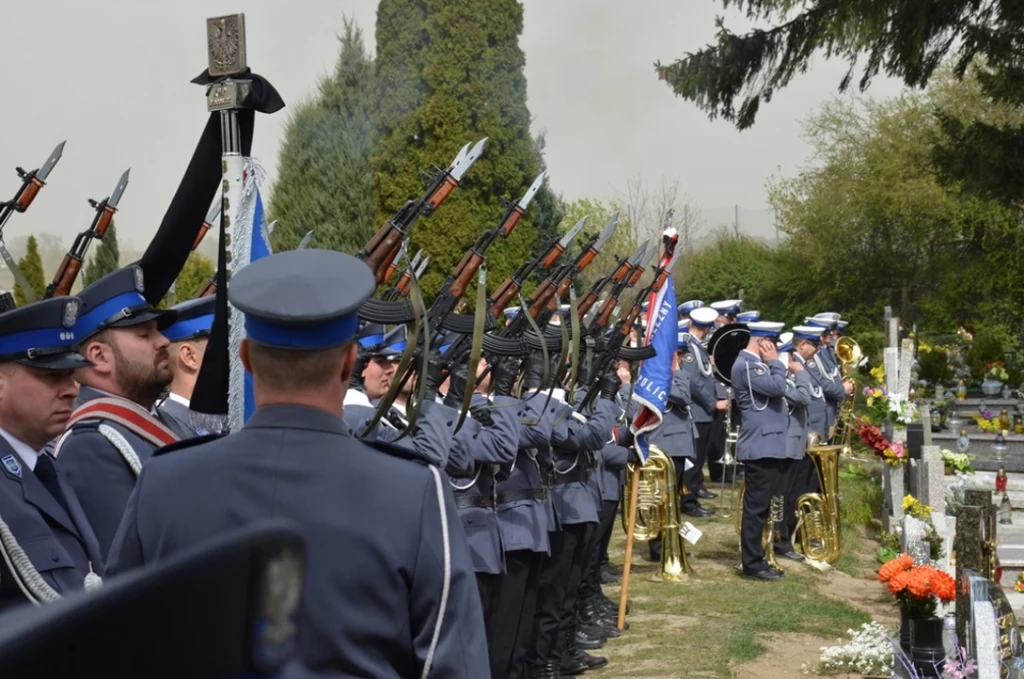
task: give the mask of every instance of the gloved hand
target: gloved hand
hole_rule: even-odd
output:
[[[465,362],[460,365],[457,365],[449,374],[449,384],[447,393],[444,399],[444,404],[449,407],[461,409],[467,382],[468,366]]]
[[[491,382],[493,386],[493,391],[495,395],[506,396],[511,396],[513,388],[521,366],[521,359],[517,357],[495,357],[493,361],[489,361],[491,368]]]
[[[491,413],[492,409],[491,406],[482,404],[478,406],[471,406],[470,412],[474,420],[479,423],[482,427],[486,427],[493,426],[493,421]]]
[[[441,384],[444,380],[444,361],[438,347],[431,347],[430,351],[426,358],[428,362],[424,384],[425,390],[424,399],[433,400],[436,395]]]
[[[365,383],[363,377],[363,372],[369,360],[369,355],[361,348],[357,350],[357,356],[349,382],[349,388],[361,391],[365,391]]]
[[[615,400],[621,385],[621,382],[616,371],[613,369],[603,374],[598,384],[601,398],[613,401]]]
[[[527,357],[523,385],[524,390],[534,390],[542,388],[541,382],[545,368],[545,363],[543,358],[543,354],[539,351],[531,351]]]

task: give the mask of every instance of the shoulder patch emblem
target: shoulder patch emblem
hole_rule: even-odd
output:
[[[758,365],[754,367],[755,374],[761,376],[767,374],[768,371],[766,367]]]
[[[11,454],[2,458],[2,462],[5,468],[11,473],[19,478],[22,478],[23,472],[20,464],[13,454]]]
[[[816,364],[814,360],[813,359],[806,362],[809,367],[816,367]]]
[[[683,360],[688,363],[693,361],[693,355],[688,353],[684,355]]]

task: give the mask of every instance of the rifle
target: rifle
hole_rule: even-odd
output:
[[[407,284],[408,280],[416,271],[423,254],[423,250],[421,247],[417,252],[407,266],[403,271],[395,285],[388,289],[381,295],[381,299],[385,301],[394,301],[398,299],[402,290],[403,284]],[[392,264],[391,268],[396,268],[397,258],[396,262]],[[386,276],[386,280],[390,279],[391,272]]]
[[[422,215],[431,215],[458,185],[465,173],[480,155],[488,138],[484,138],[471,148],[468,143],[462,148],[448,168],[444,170],[432,165],[432,174],[427,175],[427,187],[425,193],[418,199],[409,201],[383,226],[374,235],[363,249],[357,256],[368,264],[373,272],[378,286],[386,281],[386,276],[403,242],[408,235],[415,221]]]
[[[492,317],[496,319],[500,316],[504,308],[518,295],[529,276],[539,267],[545,271],[551,268],[576,236],[583,228],[588,220],[588,216],[584,216],[560,239],[551,241],[548,246],[536,257],[520,265],[501,285],[488,300],[488,310]]]
[[[602,304],[588,328],[588,334],[596,336],[609,325],[612,314],[618,305],[621,295],[626,290],[635,286],[645,271],[645,266],[642,260],[638,260],[629,275],[615,284]]]
[[[222,207],[223,198],[222,194],[218,194],[216,200],[212,205],[202,225],[191,249],[195,251],[201,243],[207,233],[212,227],[214,223],[219,223]]]
[[[215,271],[213,275],[199,290],[193,299],[198,299],[216,294],[217,288],[217,280],[218,272]],[[306,249],[315,231],[309,230],[301,240],[296,249]],[[218,199],[216,217],[211,220],[209,216],[202,227],[208,230],[210,221],[215,221],[220,218],[220,202]],[[276,227],[278,220],[275,220],[267,225],[267,233],[271,234]],[[193,251],[198,244],[198,241],[193,245]],[[209,214],[213,214],[212,208]]]
[[[646,255],[649,244],[644,242],[637,251],[630,257],[618,258],[619,266],[614,272],[597,280],[585,294],[578,304],[578,320],[582,321],[586,315],[599,298],[605,287],[611,284],[616,284],[624,280],[633,280],[632,273],[639,267],[642,274],[641,263]]]
[[[27,172],[21,167],[16,167],[16,171],[22,183],[12,200],[0,203],[0,256],[14,277],[18,285],[22,290],[28,303],[36,302],[35,293],[26,277],[5,246],[2,234],[4,225],[14,212],[25,212],[34,200],[39,191],[46,183],[46,179],[61,157],[66,141],[62,141],[56,146],[42,166],[38,169]]]
[[[609,336],[598,361],[596,369],[591,372],[589,388],[585,397],[577,410],[583,412],[592,405],[597,396],[595,387],[602,376],[608,372],[622,356],[632,360],[639,360],[652,357],[653,348],[648,345],[634,349],[626,346],[632,329],[640,315],[644,298],[658,293],[667,280],[672,266],[676,262],[673,256],[676,239],[666,239],[662,260],[655,270],[653,279],[647,286],[638,292],[628,312],[618,320]]]
[[[44,299],[69,295],[83,263],[92,240],[102,240],[111,222],[129,179],[130,167],[120,178],[111,196],[98,202],[92,199],[88,201],[96,212],[89,229],[78,234],[71,248],[65,256],[52,281],[45,291]]]

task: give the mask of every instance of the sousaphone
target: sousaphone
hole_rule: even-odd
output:
[[[734,323],[722,326],[713,333],[707,344],[708,353],[713,359],[713,369],[718,379],[728,386],[731,386],[731,373],[732,367],[740,352],[746,348],[750,339],[750,330],[746,324]]]

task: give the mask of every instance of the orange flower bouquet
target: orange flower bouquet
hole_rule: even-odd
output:
[[[952,601],[955,597],[955,581],[949,574],[930,566],[915,566],[913,558],[905,553],[881,565],[879,572],[879,581],[887,584],[889,590],[905,615],[911,619],[919,619],[935,617],[938,603]]]

